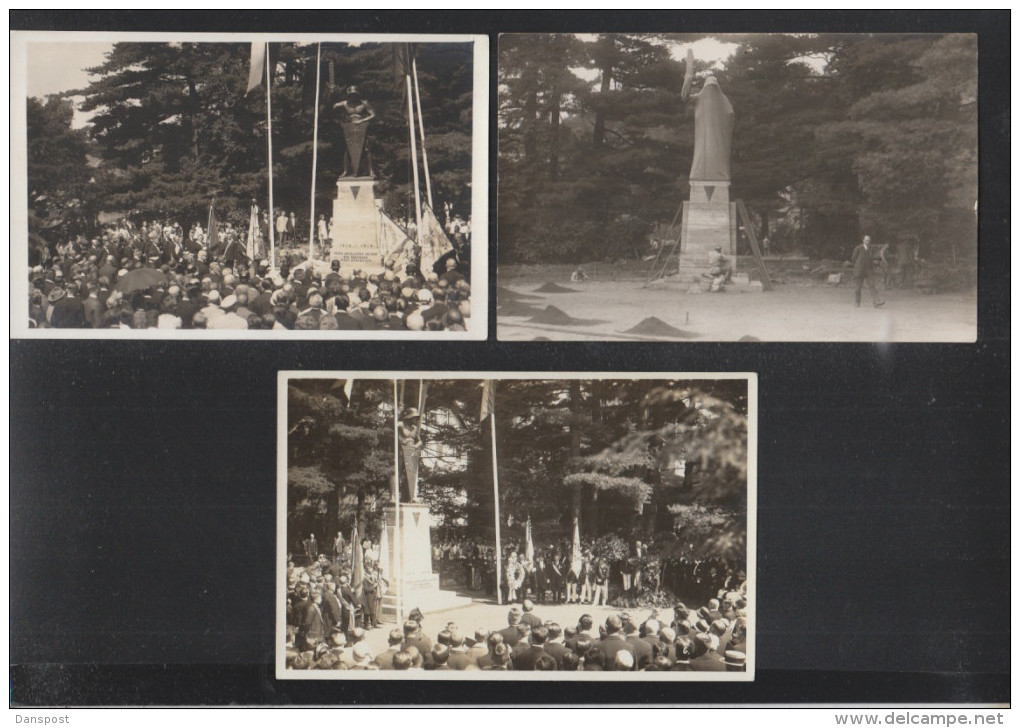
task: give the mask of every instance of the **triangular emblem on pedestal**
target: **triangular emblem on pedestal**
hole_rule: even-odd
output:
[[[708,201],[711,202],[712,197],[714,193],[715,186],[705,186],[705,190]]]
[[[415,525],[416,526],[420,525],[419,524],[420,513],[417,512],[413,513],[413,514]]]
[[[357,198],[360,190],[360,186],[351,186],[350,189],[355,200]]]

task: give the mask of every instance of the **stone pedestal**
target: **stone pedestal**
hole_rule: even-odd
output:
[[[401,596],[403,616],[416,607],[425,613],[469,605],[470,598],[458,596],[455,592],[439,590],[439,574],[432,572],[431,523],[428,505],[416,503],[401,503],[399,509],[399,520],[400,532],[398,537],[398,514],[396,506],[391,504],[384,507],[388,566],[390,576],[388,586],[384,594],[382,606],[384,616],[392,619],[396,614],[398,590],[402,591]]]
[[[690,181],[691,190],[689,201],[683,204],[681,239],[681,251],[679,257],[679,275],[681,281],[690,284],[692,288],[708,290],[708,280],[702,276],[710,269],[709,256],[716,246],[720,247],[736,271],[736,213],[735,204],[730,202],[729,182]]]
[[[337,196],[333,204],[333,237],[329,258],[340,261],[340,271],[348,274],[356,268],[374,272],[381,267],[380,232],[380,214],[376,203],[374,190],[375,180],[369,177],[342,177],[337,180]]]

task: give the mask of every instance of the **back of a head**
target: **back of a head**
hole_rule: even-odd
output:
[[[497,643],[492,649],[492,661],[494,665],[499,666],[506,665],[509,661],[510,650],[504,643]]]
[[[619,632],[622,628],[623,623],[619,615],[613,614],[606,619],[605,628],[607,634],[614,634]]]
[[[575,647],[575,652],[580,656],[584,656],[593,645],[593,641],[588,638],[579,638]]]
[[[590,646],[584,654],[584,661],[586,666],[593,665],[604,666],[604,656],[600,649],[596,646]]]
[[[403,632],[398,629],[394,629],[390,631],[388,638],[388,643],[391,647],[402,644],[403,638]]]
[[[409,670],[413,662],[412,655],[407,651],[399,651],[394,655],[392,663],[394,670]]]
[[[553,671],[557,670],[557,665],[556,661],[552,656],[545,654],[539,656],[535,662],[534,670],[539,671]]]
[[[549,635],[549,629],[543,625],[538,625],[531,630],[530,640],[532,645],[541,645],[545,643]]]
[[[592,616],[588,614],[583,614],[580,618],[578,624],[578,631],[588,631],[592,629],[594,625],[594,620]]]
[[[558,623],[552,622],[547,625],[548,635],[548,639],[551,641],[558,639],[559,637],[563,635],[563,629]]]
[[[580,663],[580,658],[574,652],[567,652],[560,657],[561,670],[566,671],[577,671]]]
[[[451,647],[461,647],[465,644],[465,639],[462,633],[457,629],[455,628],[450,630],[450,641],[449,643]]]
[[[444,629],[437,634],[437,642],[440,644],[449,646],[451,643],[451,632]]]
[[[533,611],[534,607],[534,603],[529,599],[524,599],[522,603],[522,607],[524,612],[529,612]]]
[[[660,655],[655,658],[652,665],[647,669],[657,671],[670,671],[672,667],[672,663],[669,658],[663,655]]]
[[[521,620],[521,612],[515,608],[510,610],[507,617],[508,625],[512,626],[515,625],[519,625]]]
[[[432,657],[435,665],[442,665],[446,664],[449,658],[449,648],[446,644],[438,643],[432,648]]]
[[[475,630],[474,637],[476,643],[483,643],[488,639],[489,635],[489,631],[483,628],[479,628]]]

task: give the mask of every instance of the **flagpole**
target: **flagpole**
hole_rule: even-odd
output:
[[[420,246],[422,238],[422,225],[418,167],[416,138],[414,128],[413,94],[411,74],[409,70],[405,75],[406,82],[410,145],[413,165],[413,177],[415,202],[416,236],[416,241]]]
[[[495,392],[493,388],[492,397],[493,406],[490,415],[492,462],[494,501],[496,556],[496,600],[498,605],[502,605],[501,584],[501,572],[502,568],[501,557],[500,509],[498,479],[498,470],[496,436],[495,407]],[[495,383],[490,381],[490,387],[494,388]]]
[[[417,110],[419,132],[421,140],[422,157],[426,186],[427,197],[429,208],[434,211],[429,167],[428,163],[424,129],[420,101],[420,92],[416,64],[416,59],[412,58],[411,64],[414,82],[415,94],[415,102]]]
[[[400,490],[399,483],[400,479],[399,466],[399,421],[398,382],[394,378],[394,474],[396,479],[395,506],[394,545],[395,563],[391,565],[393,576],[397,581],[396,598],[396,623],[401,625],[402,619],[403,575],[402,538],[400,516]]]
[[[212,242],[211,238],[214,224],[214,213],[215,195],[213,195],[209,210],[209,214],[207,218],[206,243],[207,264],[212,264],[212,250],[211,248]]]
[[[321,43],[317,43],[317,49],[316,86],[313,131],[312,170],[309,233],[309,266],[314,258],[315,211],[316,178],[317,162],[317,144],[319,112],[321,62]]]
[[[275,246],[275,209],[273,200],[272,143],[271,98],[271,74],[270,70],[271,64],[269,42],[266,42],[266,78],[267,98],[266,102],[267,118],[268,178],[269,220],[270,255],[270,267],[276,269]]]

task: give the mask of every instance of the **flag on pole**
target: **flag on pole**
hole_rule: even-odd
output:
[[[408,43],[401,43],[393,45],[393,65],[394,79],[396,83],[402,83],[405,77],[410,75],[412,68],[411,63],[414,53],[414,44]]]
[[[249,75],[246,90],[246,94],[251,92],[255,88],[261,85],[263,76],[265,69],[267,46],[265,43],[253,43],[251,45],[251,55]]]
[[[342,389],[343,395],[346,400],[346,404],[350,404],[355,379],[339,380],[340,379],[334,381],[329,388],[329,391],[340,390]]]
[[[359,596],[361,591],[364,571],[364,564],[362,548],[359,538],[357,522],[355,522],[352,534],[352,563],[351,588],[355,595]]]
[[[219,243],[218,232],[218,225],[214,207],[215,199],[210,205],[207,223],[207,229],[206,248],[211,260],[215,250]]]
[[[495,405],[495,391],[491,380],[484,380],[483,384],[480,417],[480,422],[484,421],[487,417],[494,413]]]
[[[246,255],[249,261],[255,261],[257,252],[256,247],[256,240],[258,233],[258,227],[259,223],[258,214],[258,206],[253,204],[251,210],[249,222],[249,226],[246,243]]]
[[[575,519],[573,529],[570,569],[575,573],[579,575],[583,566],[582,558],[579,531],[579,523]]]
[[[525,532],[525,557],[528,562],[534,563],[535,555],[532,532],[532,523],[530,515],[526,521]]]
[[[382,580],[388,583],[390,579],[389,546],[388,527],[384,524],[381,530],[379,554],[378,565],[380,577]]]

